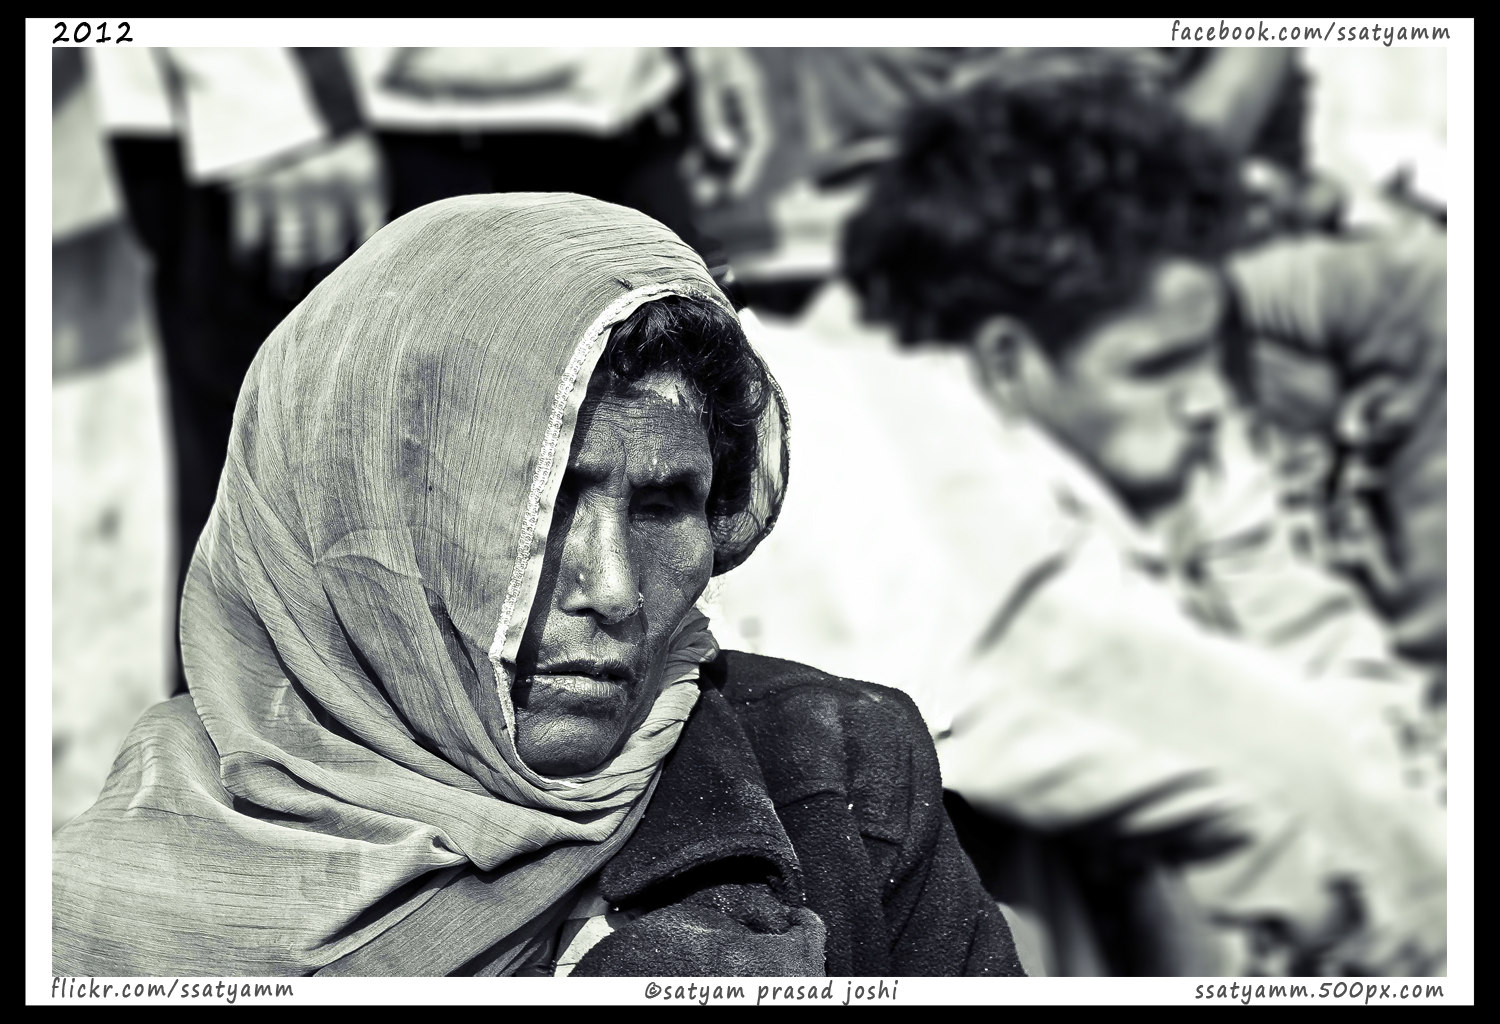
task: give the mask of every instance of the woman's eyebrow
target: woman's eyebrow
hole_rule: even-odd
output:
[[[564,479],[570,480],[574,483],[598,483],[607,479],[611,476],[613,467],[607,464],[598,462],[592,463],[586,460],[574,459],[566,468]]]
[[[711,466],[692,464],[660,465],[651,468],[639,475],[632,475],[631,482],[634,487],[668,490],[680,487],[686,489],[696,496],[707,495],[711,485],[712,471]]]
[[[705,484],[711,475],[711,468],[694,464],[671,466],[663,465],[651,468],[641,475],[633,477],[633,482],[640,486],[651,486],[667,488],[672,486]]]

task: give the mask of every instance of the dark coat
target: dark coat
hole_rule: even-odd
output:
[[[611,904],[637,915],[589,950],[573,973],[577,976],[827,975],[832,976],[1023,975],[1007,922],[959,845],[944,806],[938,763],[927,731],[912,701],[900,691],[831,676],[796,663],[726,651],[704,668],[701,697],[667,763],[648,809],[632,837],[600,874],[600,892]]]

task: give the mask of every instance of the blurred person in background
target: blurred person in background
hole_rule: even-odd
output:
[[[176,588],[172,637],[176,638],[176,608],[191,556],[213,503],[226,453],[234,407],[243,376],[265,336],[342,257],[384,222],[386,203],[378,150],[359,126],[350,94],[313,87],[314,69],[331,63],[328,53],[270,49],[188,49],[111,49],[89,53],[98,77],[100,101],[131,224],[152,259],[151,289],[163,360],[172,448]],[[172,666],[171,693],[185,691],[178,653]]]
[[[703,222],[725,244],[748,300],[764,313],[791,314],[804,307],[819,284],[836,274],[840,227],[860,204],[864,173],[890,156],[901,121],[912,108],[986,76],[1043,60],[1055,68],[1123,65],[1168,93],[1187,115],[1213,133],[1241,160],[1241,171],[1257,200],[1250,217],[1262,234],[1326,229],[1337,222],[1344,196],[1331,180],[1309,167],[1304,139],[1309,83],[1292,49],[1133,48],[802,47],[751,50],[764,81],[774,128],[763,171],[749,190],[734,194],[697,175],[694,179]]]
[[[740,49],[700,48],[674,52],[660,48],[362,48],[349,51],[349,62],[363,108],[380,135],[393,184],[393,216],[451,195],[498,191],[572,191],[643,210],[688,240],[714,268],[723,265],[715,245],[699,232],[681,165],[690,146],[704,169],[731,195],[745,191],[754,181],[770,138],[762,87],[753,62]]]
[[[1253,196],[1246,241],[1283,239],[1234,264],[1238,295],[1255,307],[1245,318],[1255,336],[1246,340],[1246,396],[1254,412],[1256,443],[1275,469],[1265,480],[1306,525],[1297,538],[1327,566],[1356,581],[1388,623],[1398,651],[1433,673],[1431,740],[1441,743],[1446,673],[1446,300],[1442,58],[1414,50],[1398,55],[1311,50],[1296,65],[1276,66],[1277,50],[1235,49],[1179,90],[1179,104],[1202,125],[1252,120],[1269,81],[1279,77],[1287,82],[1246,153],[1245,178]],[[1184,50],[1189,67],[1207,51]],[[1243,133],[1220,131],[1232,145]],[[1255,86],[1256,65],[1266,69]]]
[[[1248,339],[1246,385],[1265,455],[1273,464],[1286,502],[1314,511],[1309,545],[1324,564],[1357,582],[1388,624],[1397,651],[1432,674],[1427,704],[1439,714],[1446,703],[1447,617],[1447,562],[1446,243],[1443,233],[1420,229],[1341,237],[1310,238],[1257,247],[1232,263],[1231,272],[1253,337]]]
[[[53,261],[55,282],[53,300],[54,331],[53,374],[64,375],[108,361],[141,345],[140,303],[134,286],[140,279],[144,266],[126,225],[116,177],[100,125],[97,98],[81,50],[60,48],[53,53],[52,111],[53,115],[52,205]]]
[[[161,699],[164,665],[170,657],[163,621],[167,608],[165,461],[157,411],[159,387],[146,290],[147,263],[128,226],[100,121],[96,88],[81,49],[60,47],[53,51],[52,128],[52,588],[52,823],[57,828],[96,797],[126,727],[146,706]]]
[[[723,261],[696,228],[680,165],[685,147],[696,144],[729,191],[742,191],[758,172],[769,130],[755,70],[739,50],[533,48],[201,49],[102,51],[95,55],[130,219],[155,261],[154,295],[166,366],[175,454],[179,588],[217,489],[239,384],[260,343],[314,285],[388,218],[454,195],[499,191],[573,191],[633,207],[665,223],[706,256],[723,278]],[[179,666],[173,693],[186,688]]]
[[[1312,161],[1337,176],[1346,200],[1335,232],[1265,249],[1261,257],[1239,261],[1237,273],[1260,283],[1250,290],[1262,307],[1251,318],[1258,335],[1248,347],[1251,400],[1287,493],[1317,518],[1327,561],[1358,580],[1389,622],[1402,653],[1436,671],[1440,696],[1446,684],[1446,418],[1445,60],[1443,51],[1408,50],[1384,55],[1363,51],[1311,50],[1304,59],[1315,90],[1307,124]]]
[[[1243,263],[1243,274],[1287,285],[1257,289],[1279,306],[1295,300],[1301,313],[1262,308],[1241,381],[1253,405],[1253,443],[1275,471],[1237,477],[1239,501],[1280,501],[1297,523],[1296,544],[1357,581],[1393,627],[1402,653],[1437,671],[1437,694],[1445,687],[1446,583],[1444,258],[1433,226],[1442,222],[1441,205],[1397,174],[1372,197],[1367,183],[1335,179],[1314,160],[1314,145],[1340,174],[1350,174],[1349,150],[1389,140],[1363,123],[1341,132],[1326,122],[1346,111],[1353,79],[1379,82],[1379,69],[1361,64],[1352,73],[1327,54],[1277,48],[851,48],[839,50],[758,51],[778,109],[775,150],[757,189],[775,189],[799,173],[813,180],[843,182],[822,207],[801,207],[818,225],[779,223],[780,255],[738,261],[748,294],[764,314],[799,309],[822,277],[778,289],[761,281],[762,274],[809,265],[797,239],[830,247],[859,197],[859,175],[889,158],[900,119],[914,106],[976,81],[1114,67],[1168,98],[1187,118],[1212,134],[1238,163],[1245,199],[1240,245],[1301,237],[1302,245],[1275,247],[1267,257]],[[1421,136],[1414,150],[1422,188],[1441,182],[1440,166]],[[1378,404],[1383,426],[1357,426]],[[1321,96],[1334,108],[1331,116],[1311,101]],[[733,218],[718,221],[733,238]],[[1397,137],[1416,138],[1409,125]],[[1375,156],[1395,159],[1377,145]]]
[[[759,332],[798,417],[798,456],[806,484],[758,563],[725,579],[717,600],[754,649],[909,688],[933,728],[960,832],[998,899],[1034,914],[1053,970],[1063,973],[1212,973],[1218,970],[1423,972],[1441,964],[1445,939],[1443,820],[1422,735],[1427,678],[1393,656],[1383,627],[1353,586],[1299,557],[1234,398],[1240,315],[1261,315],[1291,297],[1256,294],[1266,276],[1223,269],[1245,230],[1242,180],[1234,155],[1138,74],[1058,68],[1051,54],[1024,73],[988,78],[916,115],[845,237],[845,271],[860,299],[833,288],[796,328]],[[858,529],[829,511],[879,482],[869,517]],[[795,596],[768,591],[777,569],[805,578]],[[856,325],[856,304],[887,330]]]
[[[898,124],[911,108],[980,79],[1115,66],[1159,91],[1237,159],[1246,200],[1240,244],[1301,238],[1243,266],[1241,274],[1280,282],[1256,290],[1277,308],[1263,308],[1246,350],[1253,441],[1259,470],[1220,490],[1218,516],[1227,492],[1243,503],[1281,502],[1300,549],[1356,581],[1392,627],[1400,652],[1433,670],[1438,709],[1446,684],[1446,507],[1445,270],[1440,237],[1442,163],[1420,119],[1385,128],[1358,98],[1377,88],[1389,108],[1403,96],[1382,82],[1419,73],[1431,63],[1354,63],[1336,54],[1277,48],[808,48],[759,50],[777,125],[766,171],[751,196],[707,208],[705,215],[737,249],[736,268],[752,304],[766,315],[798,311],[835,268],[836,238],[861,199],[861,174],[890,157]],[[1429,73],[1414,75],[1413,88],[1430,93]],[[1406,159],[1390,147],[1397,141],[1410,145]],[[757,201],[767,225],[756,230]]]

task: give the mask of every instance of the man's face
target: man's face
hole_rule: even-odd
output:
[[[671,636],[710,579],[714,554],[705,505],[712,479],[712,463],[707,435],[690,391],[676,374],[650,375],[627,393],[603,390],[601,372],[584,400],[554,515],[537,594],[518,655],[513,698],[516,714],[516,747],[523,760],[539,774],[561,777],[587,773],[616,753],[649,712],[661,688],[659,679]]]
[[[1098,472],[1131,509],[1143,517],[1173,502],[1182,495],[1193,468],[1211,453],[1215,427],[1227,404],[1228,392],[1220,368],[1218,338],[1226,306],[1221,280],[1208,265],[1176,259],[1159,263],[1137,302],[1091,327],[1054,365],[1049,363],[1038,386],[1029,390],[1029,413]]]

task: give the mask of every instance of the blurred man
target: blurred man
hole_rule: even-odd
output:
[[[788,505],[755,573],[780,560],[807,581],[797,594],[776,597],[753,572],[729,576],[718,600],[757,651],[822,662],[847,675],[888,680],[912,691],[934,731],[961,833],[999,899],[1037,914],[1062,973],[1204,973],[1218,969],[1427,971],[1443,954],[1445,871],[1440,808],[1401,777],[1413,755],[1402,746],[1421,715],[1422,678],[1392,658],[1381,628],[1353,588],[1297,558],[1223,371],[1241,300],[1223,270],[1243,220],[1238,170],[1225,150],[1129,75],[1071,73],[983,82],[918,114],[845,237],[846,272],[868,314],[894,335],[870,337],[830,293],[798,332],[762,331],[762,342],[794,409],[803,502]],[[1206,959],[1205,928],[1227,924],[1262,945]],[[835,514],[864,497],[873,502],[859,518]],[[1270,948],[1293,959],[1278,966],[1261,957]]]
[[[753,66],[733,48],[676,53],[660,48],[525,48],[193,49],[110,51],[95,56],[125,195],[136,230],[156,260],[155,297],[167,373],[177,471],[178,575],[182,580],[214,499],[241,380],[261,342],[316,283],[389,218],[452,195],[498,191],[574,191],[639,209],[671,227],[724,273],[713,244],[697,232],[680,166],[684,146],[695,141],[730,190],[744,190],[757,174],[769,131]],[[179,668],[174,693],[186,689]]]

